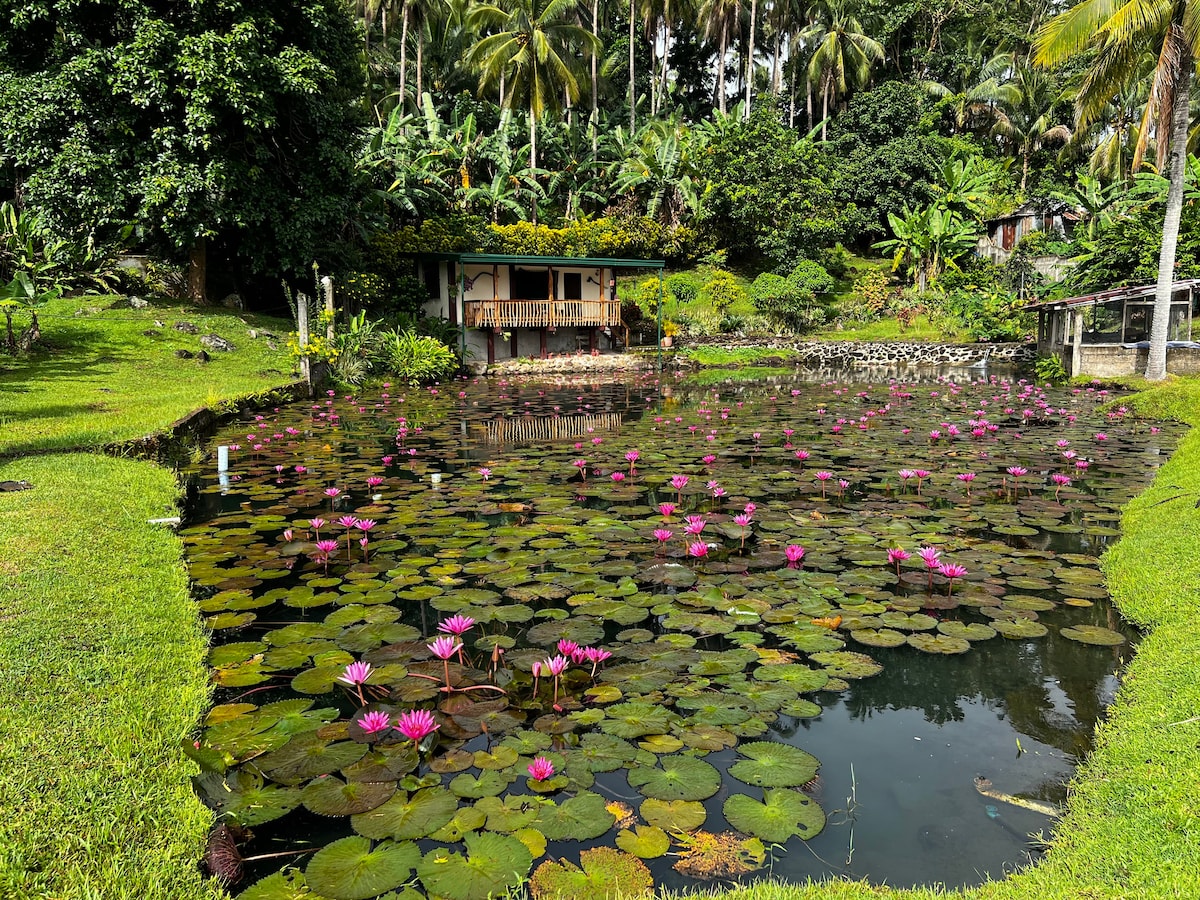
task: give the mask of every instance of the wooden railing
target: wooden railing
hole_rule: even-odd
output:
[[[473,300],[465,302],[464,320],[466,327],[507,329],[518,328],[596,327],[621,326],[620,301],[616,300]]]

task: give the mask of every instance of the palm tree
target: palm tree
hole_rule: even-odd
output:
[[[722,113],[726,112],[727,91],[726,80],[726,60],[728,53],[728,39],[731,26],[737,25],[740,14],[740,0],[703,0],[699,13],[700,20],[706,23],[706,34],[711,38],[715,35],[718,39],[718,46],[714,92],[718,110]]]
[[[1192,78],[1200,48],[1200,2],[1193,0],[1085,0],[1057,16],[1039,30],[1034,45],[1037,63],[1050,67],[1085,52],[1095,53],[1076,97],[1077,124],[1086,126],[1123,87],[1148,75],[1151,87],[1132,167],[1139,168],[1153,123],[1161,172],[1166,159],[1169,184],[1164,219],[1150,346],[1145,378],[1158,381],[1166,376],[1166,347],[1177,241],[1183,203]]]
[[[1015,104],[1019,99],[1015,86],[1001,82],[1014,66],[1014,56],[1010,53],[996,53],[976,66],[968,64],[960,66],[957,74],[959,83],[953,86],[930,80],[923,82],[922,86],[931,97],[946,101],[953,114],[955,127],[959,132],[968,131],[980,124],[989,124],[998,117],[998,106]]]
[[[868,83],[872,64],[885,58],[882,45],[866,34],[860,21],[852,12],[846,0],[824,0],[812,9],[814,20],[800,36],[815,47],[809,65],[809,82],[820,84],[823,104],[821,139],[825,141],[830,102],[846,96],[853,89]]]
[[[495,3],[478,5],[468,14],[468,25],[481,31],[495,29],[494,33],[482,38],[469,53],[468,61],[480,68],[479,88],[481,92],[506,78],[508,86],[502,104],[512,110],[520,100],[529,114],[530,150],[530,169],[537,169],[537,122],[546,109],[558,110],[564,97],[569,103],[578,100],[580,89],[573,67],[575,49],[597,53],[599,42],[588,30],[575,24],[571,17],[578,5],[578,0],[499,0]]]
[[[1031,159],[1034,154],[1049,142],[1067,143],[1073,134],[1067,125],[1054,124],[1056,109],[1063,100],[1055,80],[1047,74],[1024,63],[1019,63],[1013,68],[1011,77],[1003,87],[1009,90],[1002,96],[1004,107],[996,110],[996,122],[992,129],[1022,160],[1021,192],[1026,189]]]

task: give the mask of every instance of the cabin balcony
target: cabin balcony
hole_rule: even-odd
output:
[[[506,331],[520,328],[621,327],[620,300],[558,300],[543,299],[535,300],[492,299],[488,300],[469,300],[464,302],[464,324],[471,328],[493,329]]]

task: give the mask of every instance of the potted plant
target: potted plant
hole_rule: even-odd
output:
[[[673,346],[674,337],[679,333],[679,326],[672,321],[668,320],[663,323],[661,345],[665,349]]]

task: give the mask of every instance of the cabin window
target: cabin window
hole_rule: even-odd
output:
[[[1097,303],[1084,312],[1084,331],[1082,340],[1083,344],[1113,344],[1121,342],[1123,318],[1123,301],[1117,300],[1104,303]]]
[[[582,300],[582,273],[565,272],[563,275],[562,299],[567,300]]]
[[[422,264],[423,280],[429,299],[440,299],[441,293],[439,272],[440,264],[435,262],[426,262]]]
[[[513,267],[510,272],[510,298],[516,300],[539,299],[547,299],[549,292],[547,269],[524,269]]]
[[[1124,339],[1124,343],[1135,343],[1149,340],[1153,307],[1149,304],[1135,304],[1131,303],[1126,306]]]

